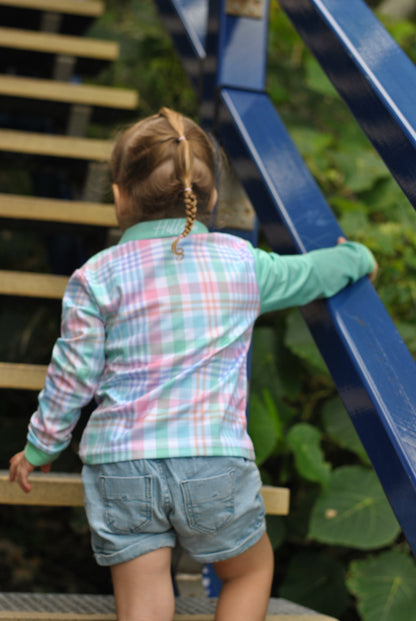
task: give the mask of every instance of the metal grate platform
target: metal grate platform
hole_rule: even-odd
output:
[[[111,595],[77,595],[17,593],[0,593],[0,619],[7,619],[7,621],[33,621],[37,620],[70,621],[116,621],[114,599]],[[297,621],[331,621],[331,618],[280,598],[276,599],[272,598],[269,605],[268,618],[285,621],[291,619]],[[176,602],[175,619],[187,619],[193,616],[206,619],[213,618],[216,605],[216,598],[177,597]]]

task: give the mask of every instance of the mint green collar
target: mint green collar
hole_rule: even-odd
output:
[[[132,226],[125,231],[120,240],[119,243],[123,243],[135,240],[170,237],[178,237],[183,231],[185,226],[186,220],[185,218],[179,218],[177,219],[167,219],[141,222]],[[206,233],[208,232],[207,227],[202,223],[196,220],[189,234]]]

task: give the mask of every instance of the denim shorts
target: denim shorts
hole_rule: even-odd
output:
[[[212,563],[237,556],[255,544],[265,532],[265,510],[260,491],[261,483],[258,470],[254,462],[239,457],[191,457],[184,458],[140,460],[98,465],[84,465],[83,472],[85,506],[91,531],[92,548],[98,565],[110,566],[124,562],[163,547],[174,547],[178,543],[195,561]]]

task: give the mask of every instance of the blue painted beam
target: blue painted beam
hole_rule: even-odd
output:
[[[279,0],[280,4],[295,26],[303,40],[314,54],[336,88],[351,110],[360,125],[381,156],[412,205],[416,208],[416,108],[414,103],[416,90],[416,71],[414,65],[389,34],[367,5],[361,0],[349,0],[345,2],[338,0]]]
[[[375,469],[412,550],[416,554],[416,395],[416,365],[369,280],[365,278],[328,301],[319,301],[301,309],[304,316]],[[341,232],[336,220],[273,107],[267,95],[232,89],[222,89],[218,116],[217,131],[235,167],[244,179],[247,192],[258,207],[257,214],[270,246],[277,252],[301,252],[324,246],[334,245]]]
[[[266,69],[265,60],[267,48],[268,10],[268,0],[263,0],[263,19],[256,19],[245,17],[238,17],[226,14],[226,0],[208,0],[208,13],[206,43],[206,56],[201,105],[201,119],[204,126],[212,125],[215,115],[216,98],[220,88],[224,86],[260,91],[265,91]]]
[[[263,91],[265,87],[266,75],[266,67],[265,60],[267,47],[268,13],[268,0],[262,0],[264,15],[264,19],[227,15],[225,11],[225,4],[224,0],[218,4],[220,5],[218,30],[219,36],[216,53],[218,57],[217,80],[218,86],[224,86]]]

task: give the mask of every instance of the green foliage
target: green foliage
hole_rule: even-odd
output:
[[[327,368],[311,336],[307,326],[298,310],[295,310],[288,315],[287,327],[285,335],[285,343],[288,348],[306,362],[318,372],[328,375]]]
[[[393,543],[399,534],[400,528],[387,500],[375,473],[370,469],[359,466],[344,466],[332,471],[327,487],[320,494],[313,508],[309,528],[309,536],[313,539],[331,545],[349,546],[357,549],[368,550],[379,548]]]
[[[291,489],[291,510],[285,530],[279,517],[275,523],[269,518],[268,527],[272,542],[277,552],[277,563],[281,574],[278,590],[279,595],[341,619],[356,619],[359,610],[363,621],[373,621],[367,603],[372,591],[365,580],[357,586],[344,578],[354,574],[356,559],[366,563],[365,552],[387,547],[395,550],[401,537],[400,528],[353,426],[339,398],[335,396],[328,377],[317,367],[315,354],[311,356],[311,337],[307,331],[294,342],[295,358],[290,351],[292,341],[283,330],[271,332],[271,327],[258,326],[255,332],[253,360],[263,360],[264,364],[252,376],[250,420],[250,429],[265,481],[288,485]],[[289,397],[284,389],[273,405],[270,394],[284,384],[281,360],[291,360],[291,372],[298,376],[297,393],[291,389]],[[386,621],[400,621],[397,611],[401,601],[407,601],[410,611],[413,607],[413,593],[404,588]],[[285,323],[293,329],[293,311],[275,318],[281,329]],[[363,573],[375,581],[379,579],[378,566],[370,564]],[[351,599],[346,588],[358,599],[358,607],[351,612]],[[415,572],[416,568],[408,552],[401,553]],[[289,406],[290,415],[283,415],[282,405],[285,401]],[[280,565],[281,558],[290,559],[284,570]],[[270,390],[264,387],[270,381]]]
[[[89,34],[94,37],[115,40],[120,44],[120,58],[99,76],[97,83],[130,88],[137,90],[139,94],[140,117],[155,113],[164,105],[176,108],[191,116],[195,116],[197,110],[196,97],[182,68],[178,58],[172,49],[172,44],[159,19],[155,3],[151,0],[106,0],[106,14],[92,26]]]
[[[406,552],[396,549],[385,552],[380,555],[351,563],[349,576],[347,582],[350,589],[356,596],[359,602],[358,607],[365,621],[408,621],[416,617],[416,592],[414,587],[416,578],[416,568],[414,563]]]
[[[287,435],[287,442],[289,449],[293,452],[297,471],[306,480],[320,483],[323,487],[329,483],[331,467],[329,463],[325,461],[321,446],[321,433],[317,427],[307,423],[299,423],[292,426]]]
[[[253,441],[258,448],[256,452],[256,462],[259,464],[263,463],[273,452],[279,442],[282,438],[282,432],[280,418],[275,403],[271,397],[270,392],[265,389],[261,398],[254,392],[251,398],[250,418],[256,422],[253,425],[249,424],[249,431]]]
[[[334,444],[348,450],[357,455],[364,464],[369,465],[368,456],[354,427],[339,397],[336,397],[326,400],[322,407],[321,414],[321,422],[324,429],[328,436]]]
[[[338,616],[343,613],[348,603],[348,593],[345,584],[345,570],[342,563],[322,552],[301,551],[294,554],[290,561],[287,573],[282,583],[280,590],[281,596],[291,601],[295,601],[312,609],[321,611],[326,614]]]

